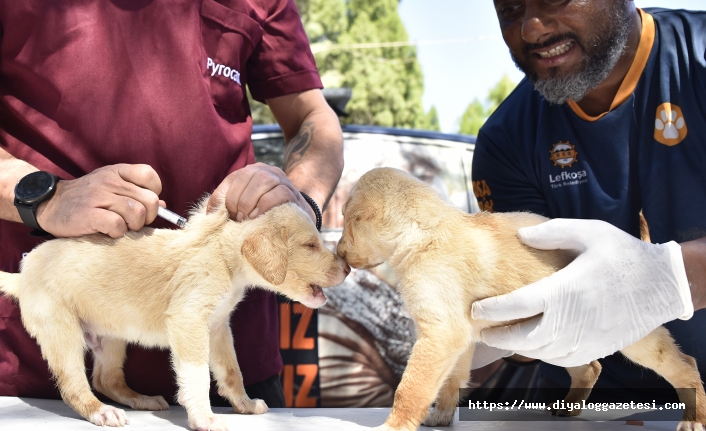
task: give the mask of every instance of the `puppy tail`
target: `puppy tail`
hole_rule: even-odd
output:
[[[0,272],[0,292],[1,292],[14,298],[18,298],[20,287],[20,281],[21,275],[18,273],[10,273]]]

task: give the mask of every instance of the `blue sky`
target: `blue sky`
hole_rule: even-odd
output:
[[[505,74],[518,83],[524,76],[515,66],[501,37],[492,0],[401,0],[399,11],[411,40],[418,41],[418,56],[424,75],[425,89],[423,101],[427,111],[433,104],[437,108],[441,127],[443,132],[457,132],[459,119],[474,97],[484,102],[490,88]],[[700,10],[706,9],[706,0],[635,0],[637,7],[658,7]]]

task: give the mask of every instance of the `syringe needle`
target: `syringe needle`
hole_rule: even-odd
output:
[[[171,211],[167,209],[162,207],[158,207],[158,216],[168,221],[169,222],[174,224],[181,228],[185,227],[187,223],[186,219]]]

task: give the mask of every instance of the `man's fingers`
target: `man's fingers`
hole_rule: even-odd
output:
[[[566,354],[565,356],[543,359],[544,362],[561,367],[574,367],[587,364],[594,360],[600,359],[613,354],[621,350],[632,343],[623,343],[619,342],[607,345],[599,350],[586,350],[578,349]]]
[[[250,214],[250,218],[254,218],[258,215],[263,213],[276,206],[286,202],[296,202],[296,196],[292,193],[291,189],[284,185],[280,184],[261,196],[258,202],[256,209]],[[257,213],[253,212],[257,211]]]
[[[246,218],[254,218],[276,205],[291,200],[297,191],[280,168],[259,163],[248,166],[234,173],[226,195],[226,205],[230,213],[235,215],[236,220],[241,221]]]
[[[132,165],[122,164],[102,167],[82,177],[72,180],[60,181],[54,197],[39,207],[37,213],[38,220],[47,231],[58,237],[72,237],[99,232],[115,237],[121,237],[127,229],[138,230],[156,219],[159,205],[164,205],[157,195],[161,190],[161,182],[156,172],[147,165]]]
[[[96,208],[89,211],[87,215],[92,231],[87,233],[94,233],[99,232],[107,235],[113,238],[120,238],[127,232],[128,226],[122,216],[111,210]]]
[[[155,171],[148,165],[133,165],[122,164],[116,165],[117,173],[124,182],[119,189],[114,191],[116,194],[131,198],[141,203],[146,210],[144,224],[148,224],[154,221],[157,216],[159,201],[158,194],[162,191],[161,181]],[[131,230],[133,225],[130,225]],[[132,220],[125,220],[129,222]]]
[[[565,219],[553,219],[538,225],[522,228],[518,230],[518,237],[525,244],[534,248],[545,250],[553,250],[558,249],[584,251],[588,245],[597,240],[598,234],[603,233],[608,229],[617,229],[604,222],[597,220]]]
[[[131,183],[125,182],[121,191],[115,191],[110,205],[116,209],[121,216],[123,216],[130,226],[130,230],[135,230],[132,225],[136,222],[140,226],[151,223],[156,218],[159,204],[159,198],[154,192]]]
[[[508,350],[499,349],[487,345],[483,343],[476,343],[474,351],[471,369],[474,370],[487,365],[499,359],[512,355],[512,352]]]
[[[533,350],[545,346],[549,342],[536,334],[536,330],[541,321],[542,316],[539,316],[523,322],[511,325],[497,327],[487,328],[481,331],[481,340],[486,344],[497,349],[513,351],[513,352],[524,355],[523,351]]]
[[[103,208],[120,216],[129,229],[135,231],[141,229],[146,224],[148,224],[147,219],[148,210],[142,203],[134,199],[117,195],[114,196],[109,205]]]
[[[232,183],[233,175],[231,174],[222,181],[219,185],[213,192],[209,198],[207,206],[207,212],[210,213],[218,207],[226,199]]]
[[[255,218],[277,205],[287,202],[299,202],[300,196],[298,191],[280,168],[260,163],[255,163],[232,173],[214,190],[207,207],[209,211],[219,204],[220,199],[225,199],[225,204],[232,218],[239,221],[249,218]]]
[[[121,164],[116,165],[119,176],[124,180],[145,189],[151,190],[154,194],[159,195],[162,190],[162,186],[161,181],[156,171],[151,166],[143,164]]]
[[[473,303],[472,308],[472,316],[474,319],[498,322],[527,318],[537,315],[544,312],[546,304],[545,295],[547,289],[546,284],[550,283],[555,280],[550,276],[537,282],[521,288],[507,294],[488,298]]]
[[[257,171],[251,178],[238,200],[238,213],[243,214],[243,216],[253,218],[265,211],[262,207],[256,214],[251,213],[260,206],[259,201],[267,194],[274,191],[274,195],[279,195],[283,192],[273,190],[282,184],[282,179],[275,174],[267,170],[262,169]]]

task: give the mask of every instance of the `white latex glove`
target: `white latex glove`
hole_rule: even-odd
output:
[[[641,241],[605,222],[596,220],[554,219],[537,226],[520,229],[518,235],[521,241],[532,247],[545,250],[556,249],[570,249],[580,251],[579,256],[565,268],[546,278],[505,295],[484,299],[473,304],[472,313],[474,318],[491,321],[505,321],[535,317],[519,324],[485,329],[481,332],[482,341],[497,348],[511,350],[518,354],[564,367],[578,366],[609,355],[636,342],[664,323],[678,318],[689,319],[693,314],[693,305],[680,247],[677,243],[652,244]]]
[[[512,355],[514,353],[508,350],[499,349],[487,345],[483,343],[477,343],[475,346],[471,369],[474,370],[486,366],[499,359]]]

